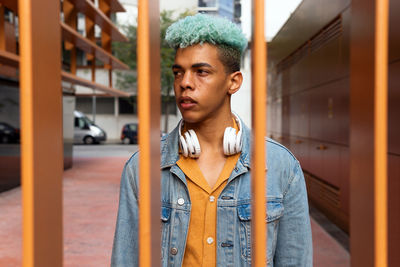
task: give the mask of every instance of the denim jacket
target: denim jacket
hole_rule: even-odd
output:
[[[298,161],[287,149],[273,140],[266,139],[268,180],[267,185],[267,207],[266,224],[268,236],[267,245],[268,266],[292,266],[296,267],[305,266],[312,266],[312,242],[306,188],[302,171]],[[243,144],[241,155],[224,188],[217,200],[217,266],[251,266],[251,179],[250,172],[251,162],[250,158],[251,138],[251,131],[242,122],[243,128],[242,138]],[[161,141],[161,184],[162,188],[161,199],[162,245],[162,266],[181,266],[183,261],[189,224],[191,208],[191,201],[187,186],[185,175],[176,163],[179,158],[178,149],[178,129],[176,128],[170,134],[163,137]],[[127,162],[123,171],[121,182],[119,208],[113,247],[111,266],[138,266],[138,153],[135,153]]]

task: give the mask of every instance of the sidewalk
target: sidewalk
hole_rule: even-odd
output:
[[[120,175],[127,157],[105,157],[97,158],[82,157],[74,159],[73,168],[64,172],[64,266],[68,267],[83,266],[109,266],[117,210]],[[19,187],[10,191],[0,194],[0,266],[5,267],[21,266],[21,192]],[[314,254],[314,266],[320,267],[349,266],[349,254],[312,219]]]
[[[117,211],[120,176],[127,157],[103,157],[101,158],[75,158],[73,168],[65,171],[63,176],[64,182],[64,266],[109,266]],[[0,266],[5,267],[21,266],[21,192],[19,187],[10,191],[0,194]]]

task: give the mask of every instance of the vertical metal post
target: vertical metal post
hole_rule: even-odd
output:
[[[252,124],[253,132],[252,167],[252,212],[253,216],[252,227],[252,265],[258,267],[266,266],[266,242],[267,238],[266,227],[266,198],[265,162],[266,157],[265,150],[266,116],[266,102],[267,87],[266,83],[267,65],[267,50],[264,29],[264,0],[253,0],[253,21],[252,59]]]
[[[6,51],[6,41],[5,24],[5,8],[0,2],[0,50],[5,51]]]
[[[77,12],[74,6],[68,1],[63,1],[63,6],[64,20],[66,24],[70,26],[74,29],[76,30],[77,28]],[[64,46],[66,50],[71,50],[70,59],[70,70],[72,74],[76,74],[77,62],[76,58],[77,54],[77,52],[76,48],[73,44],[68,42],[64,42]]]
[[[375,266],[384,267],[388,265],[388,205],[387,201],[388,193],[387,187],[388,183],[387,161],[388,151],[388,126],[387,122],[388,118],[388,59],[389,5],[389,0],[378,0],[375,2],[376,8],[376,16],[375,23],[376,27],[375,42],[376,49],[375,56],[375,94],[374,125],[375,123],[374,134],[376,139],[374,145],[375,153],[374,158],[375,164],[374,181],[375,193],[374,197],[375,215],[375,232],[374,236],[375,240]]]
[[[48,0],[19,0],[20,52],[20,81],[21,137],[22,198],[23,212],[23,266],[62,266],[63,256],[62,221],[62,183],[63,161],[62,116],[61,61],[60,1]]]
[[[114,97],[114,116],[117,117],[119,116],[119,97],[115,96],[117,97]]]
[[[160,50],[159,7],[159,0],[138,0],[138,39],[137,47],[138,69],[138,101],[139,131],[139,146],[140,150],[139,169],[140,173],[139,182],[140,186],[139,191],[139,267],[160,266],[161,253],[160,212],[160,99]]]
[[[96,118],[96,90],[93,90],[92,103],[92,120],[95,124]],[[92,82],[96,83],[96,59],[94,54],[93,57],[91,61],[91,68]]]
[[[95,23],[90,19],[86,16],[85,19],[86,37],[88,39],[94,43],[96,43],[95,34]],[[86,59],[88,60],[95,61],[95,54],[91,54],[87,53],[86,55]],[[92,80],[94,83],[95,81],[95,79],[92,72]],[[94,3],[94,0],[90,0],[90,1]],[[92,64],[92,70],[93,72],[93,62]],[[66,2],[65,0],[64,2]]]
[[[93,90],[92,103],[92,120],[95,124],[96,118],[96,94],[95,96],[96,92],[97,91]]]
[[[388,91],[387,87],[388,65],[388,0],[352,0],[351,77],[351,97],[350,114],[351,118],[350,141],[351,166],[350,173],[350,186],[351,194],[350,204],[351,266],[367,266],[384,267],[388,265],[388,259],[387,250],[388,246],[387,197],[387,101]]]
[[[107,34],[107,33],[103,31],[101,36],[101,40],[102,46],[107,52],[112,53],[112,43],[111,36]],[[102,12],[109,18],[111,19],[111,9],[110,4],[108,1],[104,0],[99,0],[99,7]],[[109,64],[105,64],[105,68],[108,69],[109,85],[109,87],[113,87],[112,84],[112,66],[110,61]]]

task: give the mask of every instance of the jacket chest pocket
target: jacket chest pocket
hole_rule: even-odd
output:
[[[239,220],[239,231],[240,251],[242,259],[249,264],[251,263],[251,204],[242,204],[237,207],[237,212]],[[280,200],[272,200],[267,202],[267,209],[266,224],[268,236],[267,251],[268,261],[268,265],[273,259],[273,252],[275,251],[277,235],[277,231],[279,219],[283,214],[284,207]]]

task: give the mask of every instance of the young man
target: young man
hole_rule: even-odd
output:
[[[241,55],[246,46],[247,40],[234,24],[224,19],[199,14],[181,20],[170,26],[166,38],[170,45],[176,49],[175,63],[172,67],[175,77],[174,86],[176,101],[183,118],[175,130],[161,140],[161,176],[162,190],[161,194],[162,246],[162,266],[251,266],[251,173],[250,166],[251,132],[231,110],[230,105],[231,96],[239,90],[243,79],[240,69]],[[266,140],[267,156],[266,169],[268,169],[266,226],[268,231],[267,252],[269,266],[312,266],[312,243],[306,191],[303,174],[299,163],[287,149],[272,140]],[[138,266],[138,198],[138,156],[136,152],[127,163],[122,176],[119,209],[112,258],[112,266]]]

